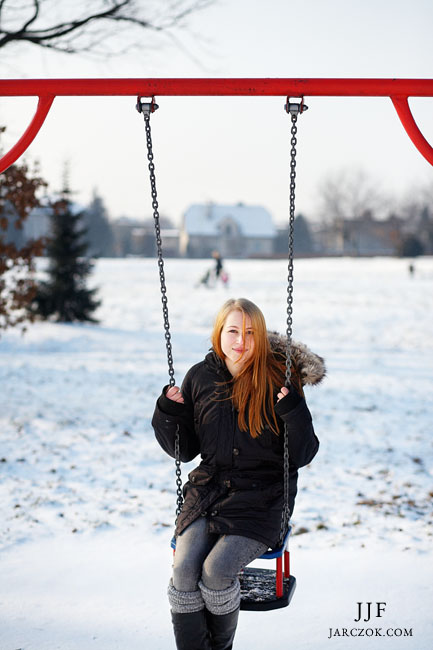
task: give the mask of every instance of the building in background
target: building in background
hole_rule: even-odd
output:
[[[384,220],[376,219],[367,211],[361,218],[335,219],[326,224],[319,224],[314,234],[318,253],[329,255],[370,256],[378,255],[383,256],[393,255],[397,253],[404,225],[403,219],[393,215]]]
[[[161,214],[160,223],[164,257],[179,257],[210,258],[213,251],[218,251],[223,258],[275,258],[288,257],[288,225],[276,226],[269,211],[261,206],[250,206],[240,203],[236,205],[210,204],[192,204],[184,214],[181,227],[176,228],[170,218]],[[297,215],[294,222],[294,253],[296,257],[325,256],[373,256],[433,254],[433,210],[426,204],[419,203],[411,210],[398,214],[390,214],[384,219],[376,219],[368,210],[359,218],[329,218],[322,222],[311,222],[301,214]],[[132,219],[124,216],[111,221],[104,215],[98,220],[91,209],[74,204],[74,208],[83,212],[83,227],[87,228],[86,239],[89,243],[89,255],[99,257],[114,256],[156,257],[154,218]],[[21,229],[15,228],[16,212],[12,205],[7,205],[2,209],[9,222],[7,230],[2,234],[3,240],[21,247],[30,240],[50,236],[50,207],[49,202],[31,210]]]
[[[180,231],[180,255],[184,257],[206,258],[211,256],[213,250],[218,250],[223,258],[271,257],[274,251],[274,242],[277,232],[270,213],[263,206],[250,206],[240,203],[236,205],[220,205],[212,203],[206,204],[194,204],[189,207],[184,214]]]

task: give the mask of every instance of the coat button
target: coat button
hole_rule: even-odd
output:
[[[215,510],[211,512],[211,516],[213,517],[217,515],[218,513],[219,512]]]
[[[224,483],[225,487],[230,488],[231,486],[231,481],[229,480],[225,480]]]
[[[232,453],[233,453],[234,456],[238,456],[240,452],[238,448],[234,448]]]
[[[195,475],[194,477],[193,475],[190,480],[194,483],[196,479]]]

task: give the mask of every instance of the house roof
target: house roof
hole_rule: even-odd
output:
[[[221,235],[221,226],[228,221],[234,221],[244,237],[274,237],[276,234],[276,228],[272,220],[271,214],[262,206],[250,206],[242,204],[232,205],[221,205],[209,203],[211,204],[193,204],[186,211],[184,215],[184,229],[190,235],[218,236]]]

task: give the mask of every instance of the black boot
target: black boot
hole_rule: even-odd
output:
[[[206,616],[208,628],[211,636],[211,650],[231,650],[233,646],[233,641],[237,626],[239,612],[239,608],[229,614],[219,615],[213,614],[206,609]]]
[[[211,650],[208,628],[204,609],[199,611],[190,613],[176,613],[172,612],[172,620],[177,650]]]

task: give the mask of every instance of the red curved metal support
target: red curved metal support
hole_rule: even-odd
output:
[[[36,111],[30,124],[22,136],[7,154],[0,158],[0,174],[4,171],[16,161],[28,148],[38,133],[43,124],[55,98],[55,95],[50,95],[46,96],[40,96],[39,99]]]
[[[408,96],[391,96],[391,99],[403,126],[412,141],[418,150],[426,159],[433,166],[433,148],[424,137],[421,132],[414,119],[408,103]]]

